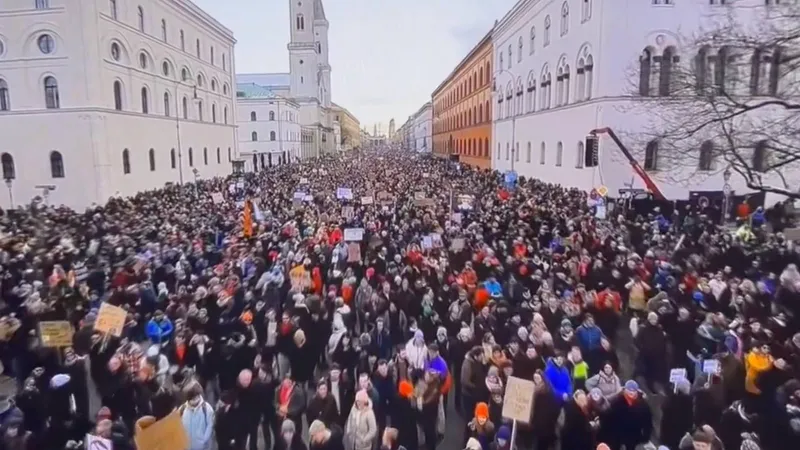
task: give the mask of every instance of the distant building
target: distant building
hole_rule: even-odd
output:
[[[393,139],[395,134],[396,129],[395,128],[395,119],[393,118],[389,121],[388,136],[389,139]]]
[[[347,109],[335,103],[334,102],[332,109],[334,117],[334,122],[338,122],[341,127],[341,148],[344,152],[361,146],[361,133],[359,120]]]
[[[258,171],[271,166],[290,163],[302,157],[301,146],[301,127],[299,123],[299,106],[291,100],[277,95],[269,89],[252,83],[237,84],[237,121],[239,138],[240,154],[248,159],[245,166],[249,170]]]

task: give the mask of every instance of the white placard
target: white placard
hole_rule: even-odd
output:
[[[365,197],[361,197],[361,204],[364,205],[372,205],[374,202],[374,200],[372,196],[363,196]]]
[[[454,223],[461,224],[462,222],[462,213],[452,213],[451,219]]]
[[[85,441],[86,450],[112,450],[113,448],[111,440],[105,439],[101,437],[89,434],[86,434]]]
[[[432,249],[433,247],[433,241],[432,237],[428,235],[429,236],[424,236],[422,240],[422,248],[425,249]]]
[[[365,230],[362,228],[348,228],[344,230],[344,234],[343,236],[344,240],[349,242],[352,241],[359,241],[363,240],[364,232]]]
[[[702,371],[707,374],[714,374],[718,372],[719,368],[719,361],[715,359],[709,359],[704,361],[703,360]]]
[[[344,188],[340,187],[341,188],[337,188],[337,191],[336,195],[338,199],[353,199],[353,196],[352,189],[348,188]]]
[[[304,177],[300,179],[300,184],[308,184],[309,182],[307,178]]]
[[[312,195],[306,195],[303,197],[303,201],[308,202],[313,202],[314,199]]]
[[[298,200],[302,200],[305,198],[306,194],[306,193],[297,191],[299,192],[295,192],[293,196],[293,199]]]
[[[676,383],[687,378],[686,377],[687,372],[685,368],[674,368],[676,369],[671,369],[670,374],[670,379],[669,379],[671,383]]]
[[[219,204],[223,202],[225,200],[224,199],[222,194],[218,192],[215,192],[211,194],[212,201],[216,204]]]

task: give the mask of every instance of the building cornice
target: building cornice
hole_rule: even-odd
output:
[[[432,92],[431,97],[435,97],[451,80],[455,78],[460,71],[467,63],[471,61],[474,56],[488,43],[490,44],[492,38],[493,30],[490,30],[470,51],[459,63],[455,68],[436,89]]]
[[[274,103],[283,104],[287,104],[299,109],[299,105],[291,99],[288,99],[284,97],[260,98],[254,98],[238,97],[236,100],[237,103],[257,103],[276,104]]]
[[[518,19],[525,14],[534,6],[542,0],[519,0],[495,26],[494,33],[495,36],[499,36],[508,31],[515,23],[516,25]]]
[[[188,0],[162,0],[162,2],[172,6],[180,10],[185,14],[198,21],[215,31],[222,37],[227,40],[229,44],[234,45],[236,41],[232,30],[226,27],[209,14],[190,1]]]

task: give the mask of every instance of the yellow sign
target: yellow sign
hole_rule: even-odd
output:
[[[605,186],[602,185],[596,189],[596,191],[599,195],[603,197],[607,196],[608,192],[608,188]]]
[[[103,303],[100,308],[94,326],[95,330],[118,337],[120,337],[126,322],[127,316],[127,312],[121,308],[107,303]]]
[[[69,347],[73,345],[72,343],[74,331],[71,324],[67,321],[44,321],[39,323],[39,329],[42,346],[47,347]]]
[[[149,416],[143,417],[136,422],[134,440],[138,450],[171,450],[188,449],[190,444],[179,413],[177,409],[159,421],[155,421],[155,417]]]
[[[508,419],[527,424],[530,422],[533,409],[535,386],[532,381],[512,376],[508,379],[503,402],[502,413],[502,417]]]

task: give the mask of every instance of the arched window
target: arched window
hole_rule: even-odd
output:
[[[270,134],[270,141],[275,141],[276,139],[276,135],[275,131],[271,131]]]
[[[675,56],[675,51],[674,47],[667,47],[663,52],[660,66],[659,89],[659,96],[669,96],[672,89],[672,78],[673,64]],[[722,54],[720,56],[722,63],[717,65],[720,67],[725,67],[728,58],[722,58]],[[719,86],[725,86],[722,82]]]
[[[526,155],[526,161],[527,163],[531,163],[532,159],[532,147],[531,142],[528,142],[527,144]]]
[[[224,123],[227,124],[228,124],[228,109],[226,105],[224,108]]]
[[[110,15],[113,20],[117,20],[118,17],[117,2],[116,0],[109,0],[109,9]]]
[[[297,14],[296,19],[296,26],[297,30],[304,30],[305,26],[304,22],[304,18],[303,14]]]
[[[202,101],[198,101],[197,105],[198,111],[198,119],[199,121],[203,121],[203,105]]]
[[[129,151],[128,149],[124,149],[122,153],[122,157],[123,173],[126,174],[130,174],[131,172],[130,156]]]
[[[557,168],[558,167],[562,166],[563,160],[563,145],[560,141],[557,143],[556,164]]]
[[[543,166],[546,162],[546,144],[542,141],[540,148],[540,154],[539,163]]]
[[[659,146],[657,140],[653,140],[648,142],[645,150],[644,169],[652,171],[658,170],[658,154]]]
[[[256,121],[257,119],[257,113],[254,111],[253,110],[250,114],[250,121]]]
[[[256,141],[258,140],[258,135],[256,131],[253,131],[251,134],[251,141],[255,142]]]
[[[212,118],[212,123],[216,123],[217,122],[216,105],[214,104],[212,104],[212,110],[211,108]]]
[[[123,109],[122,90],[122,85],[120,81],[114,81],[113,85],[114,105],[115,110],[121,111]]]
[[[155,150],[151,148],[148,153],[148,155],[150,171],[156,171],[156,167]]]
[[[189,166],[192,167],[194,166],[193,155],[193,149],[190,147],[188,150],[188,154]]]
[[[16,178],[14,160],[12,155],[8,153],[3,153],[0,158],[0,162],[2,162],[2,171],[4,180],[12,180]]]
[[[167,42],[167,24],[165,19],[162,19],[161,22],[161,27],[162,41]]]
[[[478,122],[481,123],[483,122],[483,104],[480,104],[478,107]]]
[[[142,6],[138,6],[138,25],[139,31],[144,32],[145,30],[145,19],[144,10]]]
[[[535,52],[536,35],[536,31],[535,26],[532,26],[530,30],[529,54],[534,54]]]
[[[577,156],[576,164],[576,168],[583,168],[585,163],[585,149],[584,142],[580,141],[577,146],[577,151],[576,158]]]
[[[203,151],[204,165],[208,165],[208,154],[207,147],[204,147]]]
[[[213,46],[211,46],[210,49],[210,61],[211,65],[214,65],[215,63],[215,50]]]
[[[503,62],[504,62],[503,55],[502,51],[498,53],[498,59],[499,57],[498,63],[498,67],[502,68],[501,69],[504,67]]]
[[[702,171],[708,171],[712,170],[714,155],[714,146],[713,142],[709,141],[704,141],[701,145],[699,153],[698,164],[698,169]]]
[[[585,99],[587,100],[592,98],[593,80],[593,58],[590,54],[586,59],[586,63],[584,69],[584,73],[585,77],[584,84]]]
[[[269,119],[270,121],[274,121],[275,119],[275,113],[274,111],[270,111],[269,114]]]
[[[148,91],[146,87],[142,87],[141,92],[142,111],[145,115],[149,113],[149,98]]]
[[[489,140],[490,139],[486,138],[484,140],[484,148],[483,157],[486,158],[490,158],[490,151],[489,144]]]
[[[754,149],[752,160],[752,169],[757,172],[765,172],[769,168],[768,157],[768,143],[765,139],[757,143]]]
[[[221,152],[219,147],[218,146],[216,152],[217,160],[217,164],[220,164],[221,162]]]
[[[196,40],[196,56],[198,59],[201,58],[201,45],[200,40],[198,37]]]
[[[170,116],[170,97],[168,92],[165,92],[163,97],[164,107],[164,115],[168,117]]]
[[[59,93],[58,84],[56,80],[53,76],[47,76],[44,80],[44,90],[46,106],[47,109],[60,109],[60,100]]]
[[[0,78],[0,111],[10,111],[10,99],[8,85],[6,81]]]
[[[510,159],[510,150],[511,148],[510,143],[508,143],[506,144],[506,148],[505,157],[506,161],[509,161]]]
[[[231,162],[232,160],[232,154],[230,146],[228,149],[228,162]]]
[[[582,18],[582,22],[586,22],[587,21],[591,18],[592,10],[592,0],[582,0],[582,12],[581,16]]]
[[[523,40],[521,36],[518,39],[518,62],[521,62],[522,60],[523,48]]]
[[[709,47],[705,46],[700,48],[694,59],[695,78],[696,76],[695,85],[696,91],[702,94],[706,87],[710,86],[710,66],[713,66],[713,62],[709,60]]]
[[[560,33],[562,37],[567,34],[569,30],[569,7],[567,2],[563,2],[561,10],[561,28]]]
[[[184,96],[182,100],[182,104],[183,116],[184,119],[188,119],[188,101],[187,97]]]
[[[544,25],[544,39],[543,46],[547,47],[550,43],[550,36],[551,20],[549,15],[548,14],[545,18]]]
[[[176,169],[177,165],[176,156],[176,152],[174,148],[170,150],[170,159],[171,167],[172,169]]]
[[[56,151],[52,151],[50,154],[50,158],[51,174],[52,178],[65,178],[65,170],[62,156],[60,152]]]
[[[640,57],[639,78],[639,94],[642,96],[649,96],[651,93],[651,87],[652,55],[651,48],[646,48]]]
[[[180,46],[182,51],[185,51],[185,34],[183,30],[180,30]]]
[[[512,47],[510,43],[507,48],[508,58],[508,68],[510,69],[512,66],[513,57],[512,52]]]

